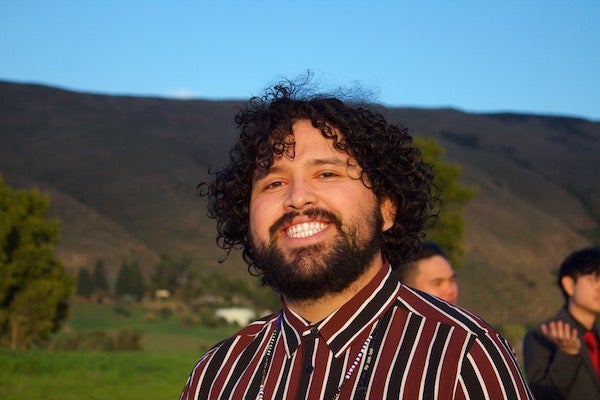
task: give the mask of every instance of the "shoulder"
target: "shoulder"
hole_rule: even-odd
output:
[[[438,326],[446,326],[446,330],[456,335],[465,337],[465,352],[471,354],[475,352],[492,357],[493,353],[506,360],[514,358],[514,352],[512,347],[492,325],[479,316],[459,306],[450,304],[435,297],[409,287],[403,286],[399,293],[399,301],[408,311],[420,316],[430,324],[434,324]]]
[[[270,330],[274,327],[279,313],[275,313],[253,322],[240,330],[230,337],[216,344],[206,353],[201,357],[192,370],[181,395],[180,399],[189,399],[206,398],[207,382],[209,386],[217,376],[221,370],[229,368],[232,360],[236,360],[253,341],[259,340]],[[202,391],[201,395],[197,394]]]
[[[256,339],[263,336],[267,330],[276,323],[279,313],[274,313],[257,320],[244,327],[228,338],[217,343],[200,358],[197,365],[205,364],[213,358],[216,354],[224,351],[227,352],[233,347],[239,348],[244,347]]]
[[[271,324],[276,322],[281,312],[277,312],[266,316],[254,321],[234,334],[233,337],[240,336],[246,337],[250,336],[254,336],[260,333],[266,327],[271,325]]]
[[[437,325],[435,332],[447,332],[447,342],[456,344],[459,337],[464,345],[460,353],[455,353],[455,357],[450,357],[460,365],[459,369],[461,377],[461,389],[470,396],[478,397],[479,394],[489,393],[491,398],[500,398],[501,394],[505,393],[504,398],[529,398],[528,391],[516,360],[514,351],[509,343],[488,323],[481,317],[458,306],[450,304],[435,297],[411,288],[404,286],[399,291],[398,301],[409,313],[419,317],[427,325]],[[458,346],[447,346],[448,349],[454,349]]]
[[[495,331],[495,329],[483,319],[477,315],[459,306],[448,303],[436,297],[429,294],[404,285],[400,289],[398,299],[402,306],[410,312],[417,314],[428,320],[439,323],[451,326],[456,329],[465,331],[475,335],[480,335],[487,331]]]

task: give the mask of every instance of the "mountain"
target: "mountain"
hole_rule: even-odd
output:
[[[114,274],[123,260],[138,260],[148,275],[161,254],[190,257],[196,266],[205,271],[218,271],[240,277],[248,275],[239,255],[232,255],[223,264],[217,261],[225,255],[215,246],[215,224],[206,218],[206,204],[195,196],[195,186],[205,178],[210,167],[217,168],[224,163],[237,134],[233,120],[239,101],[176,100],[78,93],[45,86],[0,82],[0,171],[9,185],[21,188],[39,187],[51,196],[51,215],[60,219],[62,240],[57,252],[70,270],[92,265],[100,258]],[[458,269],[461,304],[495,323],[534,323],[560,306],[563,298],[554,284],[555,269],[569,252],[598,241],[600,229],[600,123],[570,117],[512,114],[473,114],[451,109],[384,108],[387,120],[404,125],[415,135],[435,137],[446,150],[445,159],[461,165],[461,181],[477,191],[464,213],[467,225],[464,241],[465,259]]]

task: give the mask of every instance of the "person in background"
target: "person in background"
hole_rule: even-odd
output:
[[[600,399],[600,354],[598,347],[600,329],[597,320],[600,313],[600,247],[596,246],[582,249],[572,253],[563,261],[559,269],[557,283],[563,294],[565,301],[564,307],[553,317],[527,332],[523,342],[524,364],[527,378],[531,388],[538,399]]]
[[[263,96],[251,99],[235,118],[241,135],[230,154],[229,164],[214,173],[214,179],[199,186],[199,195],[207,197],[209,216],[217,220],[217,241],[226,252],[239,247],[250,270],[281,295],[281,310],[250,324],[208,351],[193,368],[180,397],[184,400],[230,399],[405,399],[532,399],[509,345],[491,326],[472,314],[431,298],[426,298],[398,281],[391,269],[409,259],[416,249],[423,230],[431,223],[437,199],[430,170],[405,129],[388,123],[382,115],[360,105],[324,95],[301,96],[298,86],[288,82],[274,87]]]
[[[456,277],[456,273],[445,254],[436,243],[426,241],[421,243],[420,247],[414,258],[397,269],[396,274],[400,281],[412,287],[436,296],[452,304],[456,304],[458,297],[458,285]]]

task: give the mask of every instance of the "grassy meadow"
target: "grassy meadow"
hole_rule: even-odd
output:
[[[177,399],[193,364],[195,356],[187,353],[177,352],[77,352],[36,350],[24,352],[12,352],[4,350],[0,352],[0,398],[6,400],[29,399],[44,399],[67,400],[84,399],[88,400],[151,399]]]
[[[143,305],[128,305],[126,312],[115,312],[115,305],[100,305],[75,301],[72,308],[71,316],[57,337],[76,331],[89,332],[101,330],[110,334],[125,329],[133,329],[144,333],[141,339],[142,351],[73,351],[40,349],[13,352],[6,350],[0,350],[0,399],[7,400],[20,399],[85,400],[177,399],[187,377],[198,358],[213,344],[233,333],[238,327],[226,326],[210,328],[204,326],[183,324],[181,316],[175,314],[165,318],[150,318],[151,312]]]

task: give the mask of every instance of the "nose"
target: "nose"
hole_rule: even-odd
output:
[[[290,209],[299,210],[307,206],[310,206],[315,204],[317,200],[316,194],[311,184],[304,179],[295,179],[289,183],[288,190],[284,205],[286,209]]]

